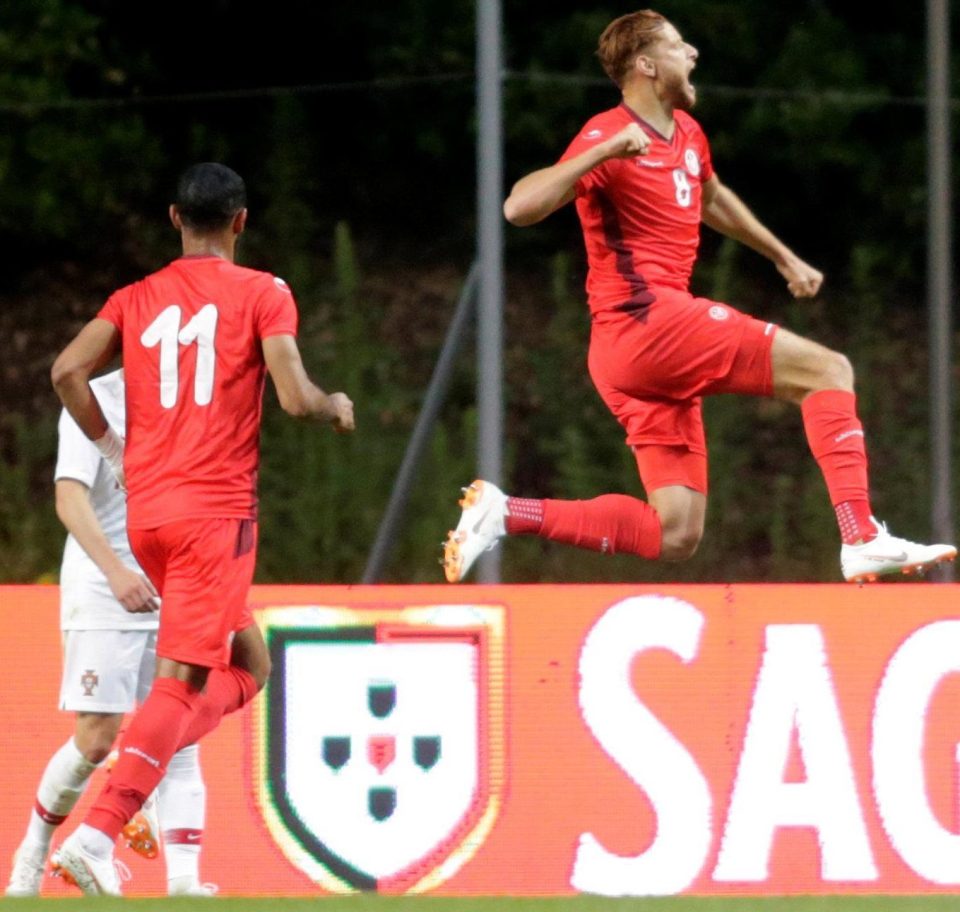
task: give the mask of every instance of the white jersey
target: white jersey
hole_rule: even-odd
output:
[[[59,438],[55,480],[74,479],[88,487],[91,504],[101,527],[111,546],[127,567],[142,573],[129,547],[126,528],[126,494],[119,488],[109,467],[94,444],[86,436],[65,409],[61,415],[58,428]],[[61,602],[61,630],[95,629],[157,629],[159,622],[158,613],[129,613],[114,597],[105,576],[72,535],[68,535],[65,545],[60,576]],[[122,437],[125,430],[125,402],[122,370],[118,370],[91,381],[91,386],[108,423]]]

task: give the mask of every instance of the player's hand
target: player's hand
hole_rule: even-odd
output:
[[[786,261],[777,265],[777,269],[787,282],[788,289],[795,298],[810,298],[815,296],[819,291],[824,280],[823,273],[796,257],[792,257]]]
[[[333,414],[330,420],[334,430],[340,433],[352,432],[355,428],[353,401],[345,394],[341,392],[334,392],[328,398]]]
[[[127,567],[121,567],[107,575],[107,580],[114,595],[128,613],[148,613],[156,611],[159,607],[159,596],[154,586],[146,577]]]
[[[647,153],[651,144],[651,140],[647,133],[636,122],[632,122],[606,141],[608,158],[630,158]]]

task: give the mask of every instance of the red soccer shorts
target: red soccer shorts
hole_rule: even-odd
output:
[[[723,304],[671,289],[656,289],[656,300],[646,312],[644,321],[622,313],[602,313],[593,318],[588,364],[591,377],[605,403],[626,431],[627,443],[635,449],[643,485],[648,492],[669,484],[681,484],[706,494],[706,444],[702,413],[702,396],[723,393],[769,396],[772,392],[771,348],[776,327]],[[642,449],[653,445],[657,451],[645,459]]]
[[[131,529],[128,534],[131,548],[140,565],[156,587],[162,599],[157,649],[157,656],[210,668],[224,667],[230,660],[230,633],[247,628],[253,621],[247,602],[256,559],[257,527],[253,520],[232,518],[201,519],[193,518],[167,524],[155,529]]]

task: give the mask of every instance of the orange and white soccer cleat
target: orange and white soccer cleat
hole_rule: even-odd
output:
[[[154,859],[159,855],[160,838],[159,820],[156,793],[154,792],[146,800],[140,810],[123,828],[121,834],[129,849],[147,859]]]
[[[945,544],[923,545],[891,535],[884,524],[873,520],[879,533],[871,541],[855,545],[843,544],[841,550],[841,570],[846,581],[861,583],[877,581],[880,577],[893,574],[919,574],[937,564],[955,559],[957,551],[954,546]]]
[[[129,870],[111,857],[101,858],[93,855],[84,848],[77,831],[71,834],[51,857],[52,871],[53,875],[63,878],[65,882],[76,886],[86,895],[106,895],[117,896],[121,895],[121,879],[129,879]]]
[[[449,532],[447,540],[443,543],[444,555],[441,560],[447,581],[453,583],[461,582],[479,556],[495,547],[501,537],[505,536],[505,525],[507,497],[499,488],[490,482],[478,479],[462,490],[463,496],[459,502],[462,512],[457,528]]]

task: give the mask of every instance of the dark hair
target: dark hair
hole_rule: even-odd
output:
[[[222,164],[211,162],[203,162],[192,166],[183,173],[178,183],[175,206],[185,226],[198,231],[213,231],[225,228],[239,211],[246,207],[246,188],[243,180],[236,172]]]
[[[615,84],[621,87],[637,56],[656,40],[666,21],[662,15],[652,10],[646,9],[622,16],[611,22],[600,36],[597,53],[605,72]]]

